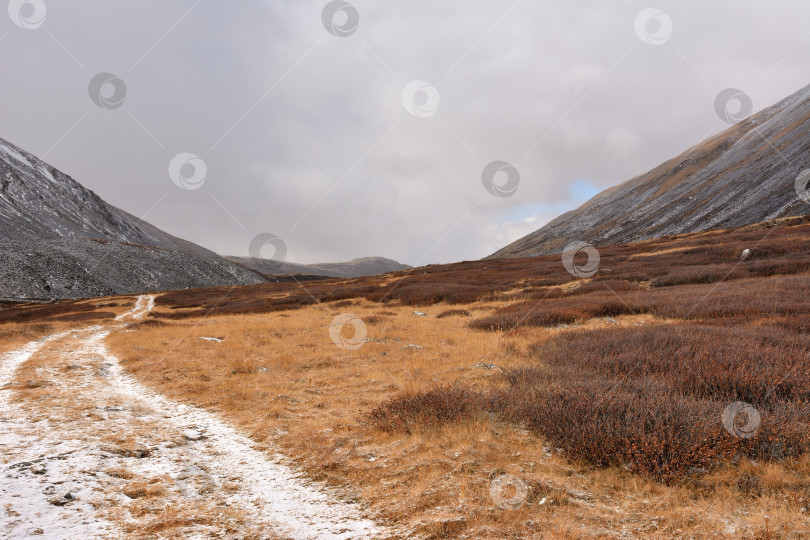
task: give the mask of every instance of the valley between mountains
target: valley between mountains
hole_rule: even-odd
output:
[[[174,538],[595,539],[810,539],[810,85],[805,87],[635,178],[615,186],[483,259],[414,268],[383,257],[360,257],[344,263],[303,264],[263,257],[252,241],[247,256],[225,256],[174,236],[109,204],[71,177],[9,142],[0,139],[0,511],[0,538]],[[255,237],[286,253],[282,240],[264,231]]]
[[[599,273],[588,279],[568,274],[558,256],[480,261],[402,271],[384,276],[168,292],[139,298],[129,296],[14,306],[0,311],[4,345],[2,407],[4,533],[14,538],[34,534],[112,538],[190,537],[207,538],[615,538],[619,530],[626,538],[803,538],[810,534],[808,365],[810,222],[803,217],[604,248]],[[755,405],[759,419],[752,438],[737,435],[749,422],[725,424],[728,408],[741,399]]]

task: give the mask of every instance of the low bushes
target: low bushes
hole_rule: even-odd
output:
[[[632,471],[645,473],[666,482],[701,468],[706,468],[734,456],[739,442],[724,430],[720,417],[722,410],[707,401],[696,401],[673,391],[657,381],[649,379],[633,383],[587,376],[585,380],[559,380],[563,385],[517,385],[494,400],[495,408],[504,420],[522,424],[546,437],[554,447],[561,448],[574,458],[596,466],[622,466]]]
[[[631,303],[625,303],[611,293],[599,293],[545,301],[532,301],[513,304],[498,310],[492,315],[471,321],[468,325],[472,328],[482,330],[509,330],[522,326],[554,326],[579,322],[595,317],[604,317],[638,313],[638,307],[634,307]]]
[[[446,310],[438,314],[436,317],[440,319],[453,316],[459,316],[468,317],[472,315],[469,311],[461,309],[449,309],[451,310]]]
[[[581,322],[594,317],[600,317],[636,314],[647,314],[666,319],[710,320],[715,319],[737,319],[744,322],[757,318],[784,317],[801,318],[810,313],[810,274],[774,276],[770,278],[752,278],[709,285],[691,285],[634,291],[621,293],[603,290],[578,295],[515,303],[500,309],[489,316],[471,321],[469,327],[482,330],[507,330],[522,326],[551,326]]]
[[[439,387],[423,392],[402,394],[373,410],[370,415],[373,422],[379,429],[389,432],[398,431],[410,432],[415,427],[430,429],[450,423],[473,420],[486,409],[486,399],[485,394],[465,386],[456,385]]]
[[[810,449],[810,336],[786,329],[686,324],[573,332],[531,348],[536,364],[505,371],[509,389],[483,392],[463,387],[442,387],[397,397],[379,406],[371,415],[376,425],[384,430],[411,429],[416,425],[427,427],[473,419],[488,411],[503,421],[530,428],[576,459],[595,466],[619,466],[671,483],[686,475],[705,470],[741,455],[774,460],[802,454]],[[750,419],[751,438],[734,435],[722,419],[734,402],[745,402],[754,407],[761,420]],[[726,420],[747,424],[745,417]]]
[[[709,327],[685,324],[578,332],[535,347],[532,352],[543,364],[506,372],[512,389],[496,399],[494,408],[507,420],[525,423],[577,458],[596,465],[623,465],[666,481],[741,454],[771,460],[805,453],[810,447],[810,337],[772,328]],[[721,420],[728,405],[740,401],[750,403],[762,417],[753,438],[736,437],[727,431]]]

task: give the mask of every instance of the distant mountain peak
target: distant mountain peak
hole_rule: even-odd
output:
[[[338,263],[300,264],[285,261],[281,262],[272,260],[248,258],[244,257],[227,257],[231,261],[254,270],[263,274],[275,276],[292,275],[305,275],[331,277],[355,277],[377,275],[404,270],[411,268],[394,260],[381,257],[366,257],[356,258],[348,262]]]

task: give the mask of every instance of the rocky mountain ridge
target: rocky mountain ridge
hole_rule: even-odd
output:
[[[0,270],[5,278],[0,283],[0,298],[69,298],[156,291],[170,289],[262,283],[265,279],[253,271],[235,264],[200,246],[173,236],[109,204],[70,177],[29,153],[0,138]]]
[[[266,259],[257,259],[246,257],[226,257],[231,261],[261,273],[275,276],[282,275],[311,275],[331,277],[344,277],[348,278],[355,277],[377,275],[409,269],[411,267],[390,259],[379,257],[371,257],[357,258],[351,261],[340,263],[300,264],[283,261],[277,261]]]

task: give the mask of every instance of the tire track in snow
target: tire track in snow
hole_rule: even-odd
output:
[[[23,455],[27,462],[45,457],[48,463],[46,474],[34,479],[30,469],[17,471],[15,483],[0,490],[0,510],[16,492],[24,499],[37,499],[39,504],[14,510],[18,525],[10,532],[21,535],[32,530],[44,510],[75,516],[73,522],[58,518],[39,527],[47,534],[64,537],[123,536],[110,522],[99,518],[86,501],[92,500],[99,509],[108,504],[126,508],[129,499],[120,494],[124,480],[98,472],[118,467],[133,471],[139,478],[169,477],[165,497],[170,504],[233,510],[246,519],[245,531],[299,538],[373,538],[391,535],[362,514],[357,505],[338,501],[335,492],[313,482],[294,471],[281,455],[269,456],[215,414],[172,401],[146,388],[125,372],[103,342],[111,328],[92,327],[85,330],[55,335],[6,355],[0,368],[0,385],[11,381],[18,367],[48,343],[66,344],[63,361],[71,366],[70,376],[59,370],[59,388],[79,394],[70,401],[77,409],[91,411],[71,422],[59,422],[56,431],[37,432],[27,428],[27,452],[18,446],[13,454],[17,464]],[[61,508],[52,506],[42,484],[52,473],[64,474],[64,470],[87,471],[87,475],[76,473],[70,486],[78,495],[77,500]],[[13,418],[0,430],[0,442],[25,430],[30,421],[22,411],[12,409],[6,397],[0,396],[0,416]],[[148,457],[122,455],[110,450],[108,443],[124,432],[148,449]],[[185,536],[218,537],[233,529],[236,520],[220,526],[211,523],[191,524],[182,530]],[[154,307],[154,297],[140,296],[134,308],[117,320],[140,319]],[[137,512],[124,515],[114,524],[138,528]],[[2,483],[14,473],[3,458]],[[57,521],[73,528],[57,529]],[[50,459],[54,455],[63,455],[61,459]]]
[[[43,427],[15,407],[10,398],[12,380],[18,367],[28,360],[48,343],[64,339],[76,332],[68,331],[32,342],[17,350],[3,354],[0,368],[0,474],[0,538],[29,538],[36,535],[45,538],[98,538],[107,536],[116,528],[105,520],[95,518],[93,507],[82,500],[94,487],[90,481],[80,488],[76,485],[62,486],[73,468],[67,459],[82,448],[76,442],[41,436]],[[81,499],[69,506],[58,506],[49,502],[69,492]],[[43,479],[47,470],[49,482]],[[56,493],[56,485],[64,487]]]
[[[119,321],[124,320],[129,318],[134,319],[140,319],[154,308],[155,302],[155,295],[140,295],[138,298],[133,308],[129,311],[116,317],[115,320]]]

